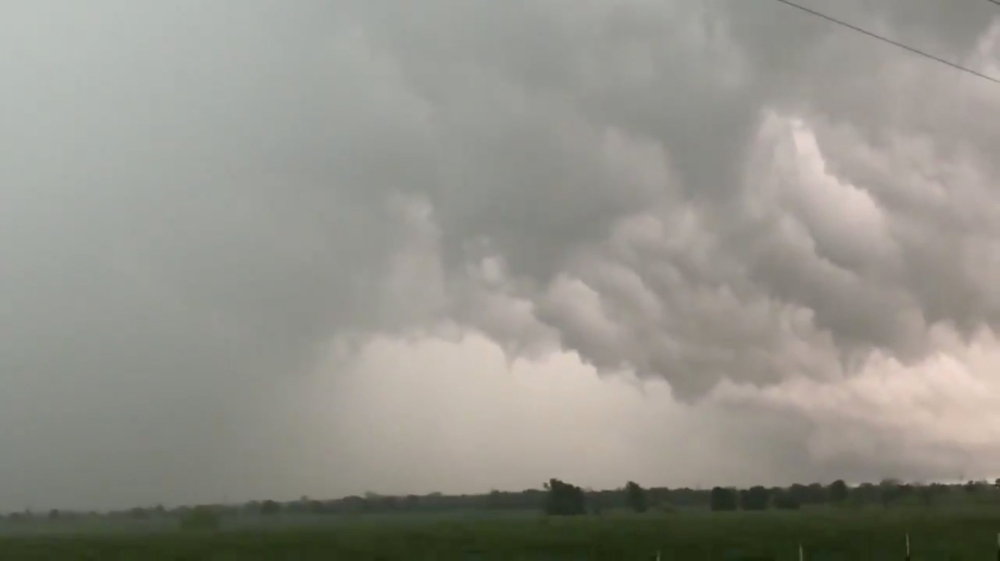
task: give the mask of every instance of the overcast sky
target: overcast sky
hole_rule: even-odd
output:
[[[535,487],[554,476],[585,486],[733,484],[988,477],[1000,455],[1000,160],[1000,86],[897,49],[769,0],[240,0],[0,2],[0,509],[97,508],[363,493],[479,492]],[[1000,76],[1000,8],[978,0],[801,0],[804,4],[986,73]]]

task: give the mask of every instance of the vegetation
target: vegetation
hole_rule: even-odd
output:
[[[0,559],[365,559],[652,559],[658,551],[661,559],[797,559],[800,542],[808,559],[902,559],[905,535],[910,534],[915,559],[979,559],[996,557],[996,537],[1000,524],[1000,490],[996,484],[920,485],[892,480],[854,486],[841,482],[773,488],[758,486],[740,489],[719,486],[710,490],[645,488],[632,481],[615,490],[593,491],[553,478],[540,489],[513,493],[494,491],[486,495],[385,497],[373,494],[328,501],[305,498],[289,502],[265,501],[234,505],[207,505],[169,509],[160,506],[100,514],[60,510],[11,513],[0,519]]]
[[[546,505],[545,510],[547,514],[563,516],[572,515],[582,515],[586,513],[585,499],[583,490],[579,487],[561,481],[557,479],[552,479],[544,485],[547,491]]]
[[[61,537],[30,535],[0,538],[0,558],[49,560],[70,559],[200,560],[339,559],[536,559],[644,560],[659,557],[666,560],[735,559],[795,560],[800,542],[808,559],[835,559],[850,560],[903,559],[905,533],[910,533],[915,559],[995,559],[996,528],[1000,526],[1000,516],[991,512],[944,511],[929,518],[917,510],[901,509],[897,512],[874,509],[849,510],[817,509],[794,513],[771,512],[659,513],[561,517],[523,516],[462,519],[429,515],[397,515],[397,522],[374,515],[322,526],[274,526],[218,532],[87,533]]]
[[[179,525],[180,529],[190,531],[216,531],[220,529],[222,520],[221,514],[211,507],[207,506],[198,506],[179,517]]]
[[[733,511],[737,510],[737,495],[736,490],[728,488],[714,487],[711,492],[710,497],[710,508],[714,511]]]
[[[646,511],[648,507],[645,491],[640,485],[630,480],[625,487],[625,501],[629,508],[635,512],[642,513]]]

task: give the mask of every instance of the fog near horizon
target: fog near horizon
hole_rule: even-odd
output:
[[[1000,164],[1000,87],[767,0],[511,0],[503,2],[368,0],[231,0],[154,3],[96,0],[76,3],[0,2],[0,302],[0,509],[101,508],[379,493],[476,492],[537,487],[553,476],[587,487],[619,487],[627,480],[664,486],[990,477],[1000,457]],[[803,4],[991,75],[1000,76],[1000,10],[986,2],[803,0]]]

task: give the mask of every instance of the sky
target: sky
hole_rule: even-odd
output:
[[[536,488],[553,476],[587,487],[618,487],[628,480],[669,487],[991,477],[1000,458],[1000,147],[1000,85],[892,47],[771,0],[240,0],[149,2],[0,2],[0,260],[0,509],[103,508],[375,493],[480,492]],[[989,75],[1000,76],[1000,7],[976,0],[801,0],[805,5]]]

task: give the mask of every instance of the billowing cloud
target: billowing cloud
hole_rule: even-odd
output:
[[[0,9],[0,127],[10,132],[0,146],[0,385],[0,445],[0,506],[121,504],[393,488],[444,488],[448,466],[463,466],[462,488],[513,485],[565,467],[583,448],[537,431],[483,421],[477,437],[498,442],[494,453],[460,435],[428,441],[432,429],[486,410],[544,424],[547,418],[517,409],[520,398],[542,400],[557,419],[589,404],[610,409],[588,419],[589,442],[609,455],[634,458],[648,478],[690,482],[694,474],[743,481],[730,464],[757,478],[941,477],[986,470],[995,386],[990,368],[1000,314],[1000,214],[996,85],[886,45],[771,1],[519,0],[486,3],[453,0],[280,3],[261,0],[153,6],[107,0],[83,8],[12,5]],[[985,72],[998,72],[998,11],[985,4],[957,10],[935,1],[809,2],[807,4]],[[578,477],[596,482],[627,477],[626,464],[596,462]],[[683,433],[705,445],[686,468],[669,463]],[[383,434],[393,448],[373,443],[398,418],[411,420],[413,433]],[[339,442],[338,475],[320,475],[331,442]],[[415,467],[410,481],[378,474],[404,459]],[[491,466],[520,451],[525,465],[495,472]],[[466,387],[467,404],[449,409],[451,387]],[[527,372],[549,385],[544,391],[517,386]],[[452,362],[490,372],[461,377]],[[969,465],[936,460],[941,449]]]

